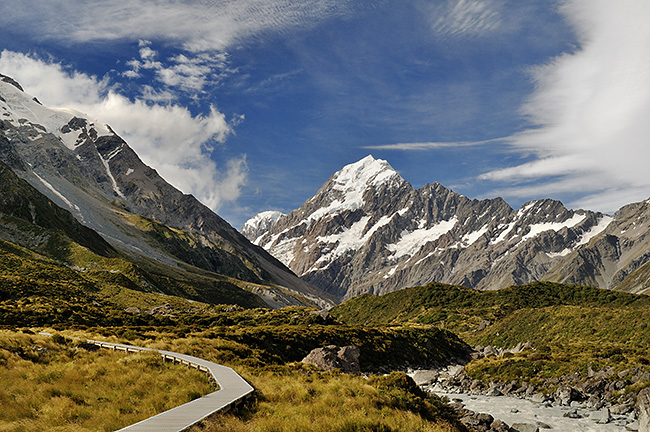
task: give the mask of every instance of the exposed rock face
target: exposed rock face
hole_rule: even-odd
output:
[[[326,371],[330,371],[335,369],[339,369],[346,373],[360,373],[359,360],[360,352],[358,347],[354,346],[339,347],[331,345],[323,348],[317,348],[311,351],[301,362],[306,363],[313,364]]]
[[[145,165],[123,139],[116,135],[109,126],[90,120],[82,113],[44,107],[10,78],[0,75],[0,161],[5,163],[18,175],[58,205],[68,210],[84,225],[98,232],[113,246],[132,255],[141,255],[175,266],[193,266],[249,282],[266,284],[274,283],[307,298],[322,306],[332,305],[332,298],[299,278],[263,249],[252,244],[234,228],[192,196],[184,194],[169,184],[153,169]],[[294,305],[298,301],[287,298],[285,303]],[[175,235],[173,230],[182,230],[181,234]],[[138,219],[135,214],[152,220]]]
[[[550,271],[546,278],[557,282],[583,284],[604,288],[608,288],[637,293],[645,292],[650,286],[650,199],[642,202],[626,205],[616,212],[610,222],[600,234],[589,241],[557,263],[556,267]]]
[[[496,289],[515,284],[522,284],[552,276],[553,280],[568,278],[561,267],[594,238],[603,238],[602,233],[613,219],[602,214],[584,210],[568,210],[560,202],[547,199],[529,202],[516,211],[500,198],[489,200],[471,200],[436,183],[415,190],[385,161],[368,157],[345,167],[330,178],[317,193],[298,209],[283,217],[265,233],[253,240],[270,252],[305,280],[343,299],[366,293],[380,294],[415,285],[422,285],[433,281],[457,284],[480,289]],[[575,270],[570,272],[577,276],[569,282],[579,283],[582,279]]]

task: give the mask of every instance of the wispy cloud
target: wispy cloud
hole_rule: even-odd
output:
[[[507,138],[500,138],[478,141],[468,141],[446,142],[422,142],[400,143],[365,146],[361,148],[367,149],[392,150],[411,151],[416,151],[436,149],[479,146],[492,143],[508,141],[510,139],[506,137]]]
[[[532,124],[531,129],[515,136],[511,143],[516,149],[536,155],[538,159],[518,166],[485,173],[481,179],[506,182],[545,180],[540,186],[547,191],[565,188],[588,197],[576,203],[589,203],[603,210],[614,210],[621,198],[640,200],[650,196],[650,171],[646,168],[650,157],[650,63],[650,4],[644,0],[625,0],[613,3],[606,0],[568,0],[563,2],[560,10],[575,29],[579,40],[579,49],[560,56],[532,71],[536,89],[522,110]],[[509,188],[511,194],[518,189]],[[518,190],[526,191],[527,185]]]
[[[73,108],[111,125],[134,149],[146,164],[155,167],[165,179],[187,193],[192,193],[205,204],[216,210],[224,203],[236,200],[247,180],[248,169],[244,155],[225,162],[224,166],[219,166],[209,157],[214,148],[224,142],[233,131],[233,126],[217,108],[212,106],[208,114],[193,116],[187,108],[169,103],[157,104],[140,100],[132,101],[117,92],[107,79],[103,79],[70,70],[59,63],[44,60],[4,50],[0,55],[0,71],[18,79],[27,92],[36,96],[46,105]]]
[[[245,39],[262,36],[267,33],[280,33],[299,28],[307,28],[327,18],[349,14],[364,5],[350,0],[327,1],[323,0],[222,0],[208,1],[140,0],[113,0],[109,2],[90,0],[62,1],[21,0],[20,2],[3,2],[0,6],[0,25],[14,25],[18,22],[25,26],[27,31],[44,39],[60,40],[62,35],[71,42],[130,40],[150,40],[174,43],[189,51],[197,52],[210,51],[223,51]]]
[[[176,93],[184,93],[196,98],[203,92],[205,87],[216,84],[223,78],[237,71],[228,66],[228,55],[222,52],[210,53],[189,53],[175,55],[169,58],[161,58],[158,51],[154,50],[150,41],[139,40],[139,58],[134,58],[126,62],[128,69],[121,73],[125,78],[136,79],[142,78],[146,71],[151,73],[150,80],[163,87],[151,93],[151,86],[143,87],[142,96],[151,100],[161,100],[161,95],[174,97]]]
[[[502,3],[494,0],[448,0],[446,5],[433,8],[432,28],[436,33],[446,35],[468,37],[466,36],[477,37],[497,30],[502,26],[503,18],[501,11]]]

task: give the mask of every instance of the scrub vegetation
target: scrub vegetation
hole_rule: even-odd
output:
[[[367,295],[352,299],[332,310],[331,315],[336,319],[350,324],[364,322],[376,325],[424,325],[450,329],[471,345],[491,345],[503,348],[511,348],[522,342],[530,342],[535,349],[521,353],[487,358],[471,362],[466,368],[468,375],[486,381],[539,381],[578,372],[588,377],[588,370],[597,371],[608,367],[618,373],[637,368],[650,371],[650,297],[582,286],[573,286],[547,282],[537,282],[522,286],[515,286],[496,291],[481,292],[457,286],[436,284],[406,289],[382,296]],[[637,391],[649,382],[636,385],[631,391]]]

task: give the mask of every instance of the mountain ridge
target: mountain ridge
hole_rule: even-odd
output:
[[[266,232],[251,240],[267,249],[302,278],[331,293],[341,300],[365,293],[381,294],[412,286],[435,282],[457,284],[479,289],[495,289],[542,280],[591,285],[603,288],[623,288],[622,281],[635,270],[640,281],[625,290],[638,293],[649,286],[650,264],[644,268],[650,257],[645,252],[650,246],[650,239],[634,240],[624,240],[623,249],[629,247],[629,252],[613,274],[614,262],[621,257],[605,256],[608,249],[601,239],[610,234],[619,239],[626,232],[617,225],[622,221],[621,212],[648,211],[645,207],[633,204],[620,210],[615,217],[587,210],[569,210],[559,201],[546,198],[528,202],[515,211],[501,198],[480,200],[467,198],[448,189],[437,182],[415,189],[385,161],[377,160],[370,155],[339,170],[326,181],[316,194],[297,209],[282,217]],[[627,218],[648,218],[635,213]]]
[[[11,78],[0,74],[0,158],[18,175],[60,206],[66,208],[83,224],[96,231],[115,247],[132,255],[140,255],[157,260],[166,265],[177,266],[193,265],[208,271],[268,286],[268,292],[260,293],[273,306],[308,303],[324,306],[334,304],[331,297],[295,276],[291,271],[261,248],[252,244],[225,221],[193,197],[183,193],[162,179],[155,170],[145,165],[127,143],[108,126],[89,119],[86,115],[72,110],[46,108]],[[141,223],[134,215],[148,219],[156,223]]]

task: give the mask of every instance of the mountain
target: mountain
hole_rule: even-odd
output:
[[[650,276],[650,240],[648,236],[648,202],[621,209],[614,217],[591,211],[566,209],[559,201],[548,199],[530,201],[515,211],[501,198],[481,200],[469,199],[434,182],[416,190],[385,161],[369,156],[338,171],[301,207],[282,217],[262,235],[248,237],[256,244],[261,245],[304,279],[341,299],[347,299],[363,293],[381,294],[435,281],[487,290],[544,280],[581,284],[639,292],[647,287]]]
[[[642,202],[630,204],[623,207],[616,212],[600,235],[594,237],[590,242],[586,242],[579,248],[570,252],[565,250],[565,255],[555,268],[547,275],[547,279],[565,283],[582,284],[603,288],[612,288],[623,291],[635,293],[646,293],[650,285],[650,199]]]
[[[0,74],[0,159],[19,177],[23,179],[57,205],[67,210],[84,226],[96,232],[114,248],[127,256],[198,273],[209,272],[238,280],[273,306],[293,304],[316,304],[322,307],[333,303],[332,297],[299,278],[262,248],[254,245],[222,219],[192,196],[184,194],[169,184],[153,169],[145,165],[131,148],[109,126],[90,119],[86,115],[72,110],[47,108],[32,96],[28,95],[15,80]]]
[[[241,229],[241,233],[250,240],[258,238],[276,224],[279,219],[285,215],[278,211],[266,211],[258,214],[246,222]]]

